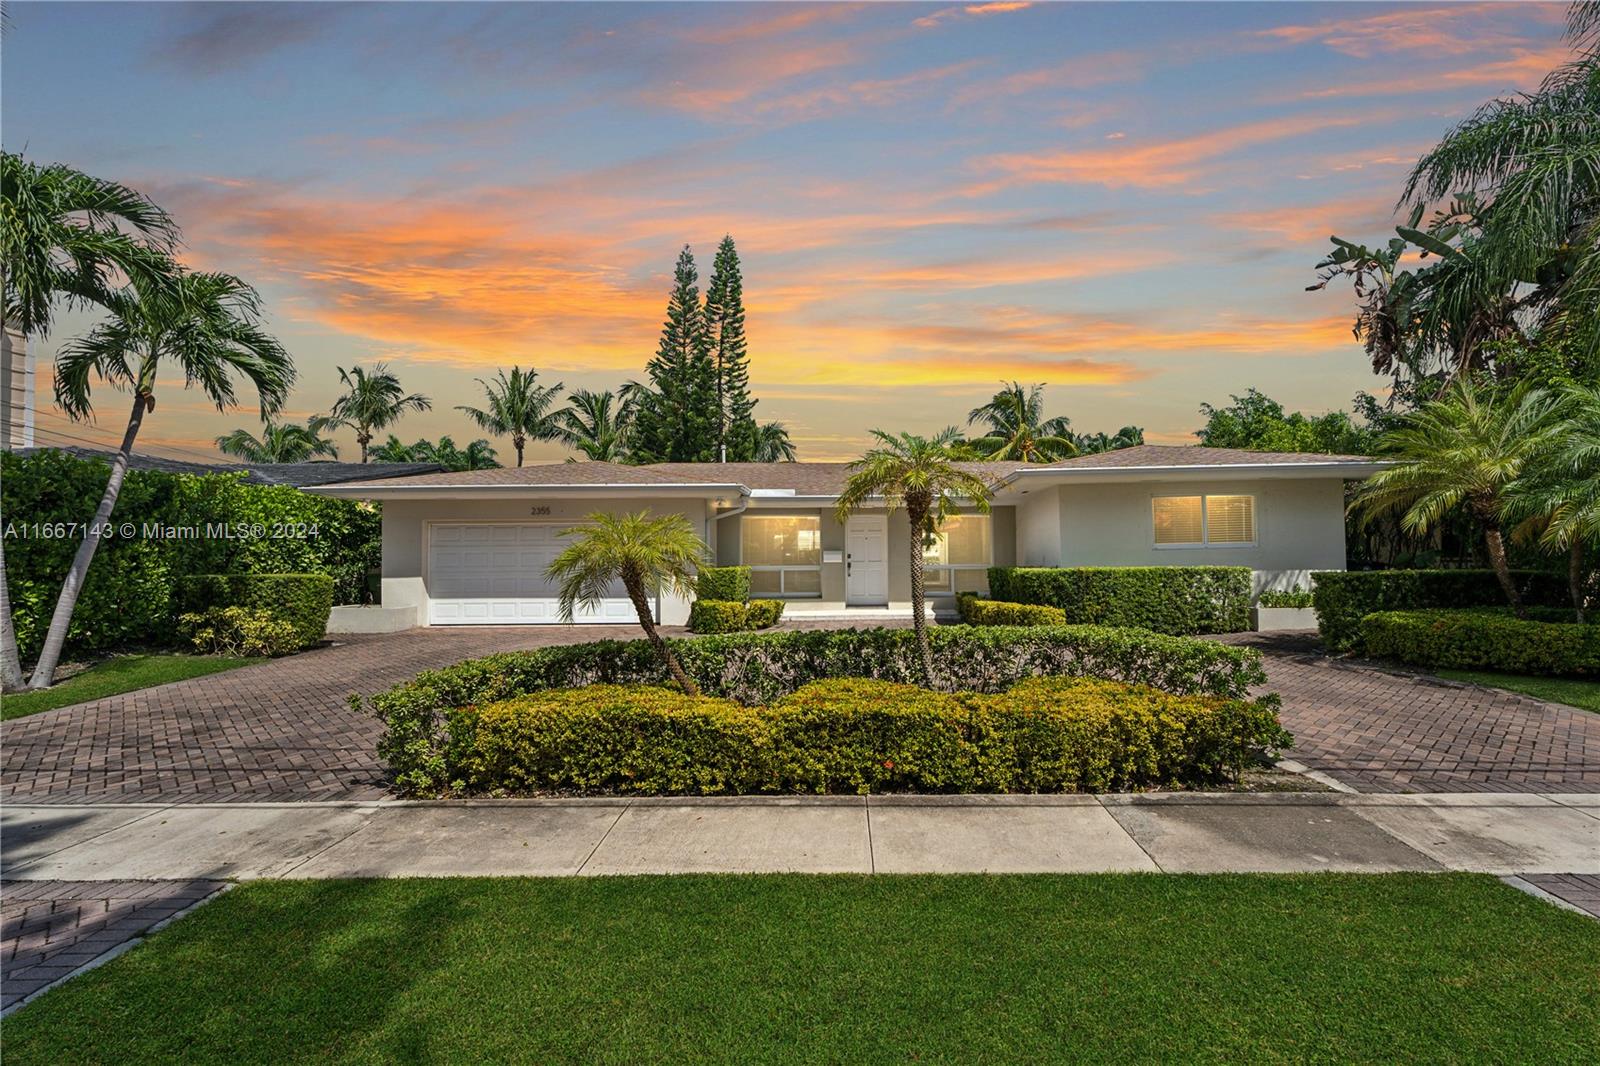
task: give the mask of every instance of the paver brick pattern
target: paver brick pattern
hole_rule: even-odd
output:
[[[1600,876],[1581,874],[1523,874],[1521,879],[1595,917],[1600,919]]]
[[[343,637],[337,645],[266,663],[25,717],[0,725],[0,797],[11,804],[376,799],[387,793],[374,752],[380,723],[348,707],[350,694],[371,694],[427,670],[492,652],[639,634],[630,627],[551,627],[424,628],[397,634]],[[1258,647],[1266,656],[1270,687],[1282,694],[1284,724],[1298,737],[1293,757],[1362,791],[1475,791],[1600,792],[1600,715],[1542,703],[1531,698],[1381,670],[1369,664],[1331,659],[1316,652],[1313,638],[1254,634],[1223,638]],[[850,624],[817,621],[808,628]]]
[[[12,881],[0,885],[0,1009],[7,1008],[218,891],[223,882],[211,881]]]

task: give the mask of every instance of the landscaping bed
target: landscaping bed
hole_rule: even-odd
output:
[[[1600,675],[1600,625],[1547,620],[1553,616],[1542,612],[1540,617],[1518,618],[1508,610],[1487,608],[1474,610],[1421,610],[1376,612],[1363,617],[1360,630],[1362,645],[1368,655],[1428,668],[1483,669],[1516,674],[1549,675]]]
[[[4,1022],[7,1064],[378,1062],[1053,1062],[1585,1062],[1600,1043],[1600,923],[1546,904],[1482,875],[764,876],[252,882],[228,892],[121,957],[44,995]]]

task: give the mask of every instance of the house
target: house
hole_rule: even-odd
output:
[[[749,565],[755,594],[790,601],[789,615],[908,613],[910,533],[903,516],[870,506],[841,524],[833,514],[848,473],[848,464],[829,462],[623,465],[577,462],[387,478],[310,489],[327,495],[383,502],[382,603],[392,625],[535,624],[560,622],[555,589],[544,571],[565,543],[561,533],[592,511],[675,512],[684,515],[707,543],[718,565]],[[994,485],[990,515],[964,512],[949,522],[925,553],[929,596],[950,603],[958,591],[985,591],[990,565],[1065,566],[1238,565],[1252,568],[1257,589],[1308,584],[1309,571],[1345,567],[1344,484],[1376,472],[1382,465],[1364,457],[1145,445],[1046,465],[999,462],[965,464]],[[579,621],[628,622],[636,616],[619,590]],[[656,605],[658,621],[679,625],[687,619],[688,600],[663,592]]]

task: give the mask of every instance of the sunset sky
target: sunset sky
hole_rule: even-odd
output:
[[[656,344],[677,249],[692,244],[705,279],[716,241],[730,232],[742,255],[757,416],[786,422],[804,459],[853,457],[871,427],[931,431],[960,420],[1004,379],[1049,382],[1050,406],[1084,432],[1141,424],[1152,442],[1192,442],[1198,405],[1255,387],[1308,412],[1347,406],[1356,389],[1378,387],[1350,333],[1349,290],[1305,293],[1330,233],[1370,241],[1386,238],[1405,169],[1452,123],[1492,96],[1530,87],[1564,59],[1561,4],[602,4],[116,5],[12,3],[3,54],[3,145],[38,162],[59,161],[142,188],[181,222],[191,265],[237,273],[262,289],[273,329],[297,360],[292,416],[324,410],[337,392],[336,366],[387,360],[436,406],[398,426],[401,438],[479,436],[452,407],[481,400],[473,379],[518,362],[570,387],[606,388],[640,375]],[[149,451],[207,454],[217,433],[255,423],[254,409],[219,414],[169,374],[143,441]],[[111,441],[124,407],[106,396],[99,426],[83,429],[42,413],[41,430]],[[45,357],[89,320],[66,315],[40,350]]]

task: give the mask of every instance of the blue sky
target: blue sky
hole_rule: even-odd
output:
[[[805,459],[856,455],[869,428],[935,429],[960,420],[1004,379],[1049,382],[1051,407],[1086,432],[1140,423],[1153,441],[1190,440],[1198,405],[1258,386],[1293,407],[1326,411],[1377,385],[1349,333],[1349,292],[1304,293],[1330,235],[1382,239],[1408,166],[1454,122],[1491,97],[1531,87],[1564,57],[1561,4],[1000,4],[10,4],[0,132],[5,148],[127,182],[149,192],[184,225],[189,263],[236,273],[262,288],[276,332],[298,359],[294,415],[323,410],[336,393],[336,366],[385,358],[436,407],[401,424],[401,436],[474,436],[453,406],[477,401],[473,379],[517,362],[569,386],[610,387],[640,374],[655,345],[676,250],[691,243],[705,272],[716,241],[731,232],[742,253],[758,414],[787,423]],[[252,411],[217,413],[171,380],[148,441],[203,452],[214,435],[253,421]],[[47,356],[86,319],[69,315],[41,349]],[[40,424],[108,440],[113,426],[77,431],[48,416]]]

